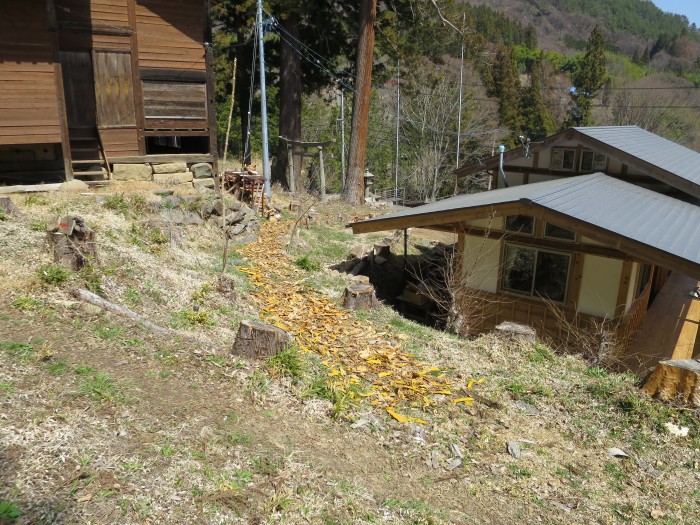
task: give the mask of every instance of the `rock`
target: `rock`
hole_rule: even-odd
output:
[[[73,179],[73,180],[62,183],[59,187],[59,191],[64,192],[81,191],[85,191],[89,189],[89,187],[86,183],[82,181],[77,179]]]
[[[617,457],[628,458],[629,456],[627,453],[620,449],[616,447],[612,447],[607,449],[607,454],[609,458]]]
[[[0,211],[4,212],[7,215],[13,215],[18,212],[15,206],[13,202],[10,197],[6,196],[0,196]]]
[[[88,303],[81,303],[81,307],[84,312],[88,315],[95,315],[93,316],[99,315],[103,313],[103,309],[98,306]]]
[[[662,519],[666,516],[665,512],[661,509],[660,508],[656,508],[651,511],[650,516],[653,520],[658,520]]]
[[[357,245],[352,248],[352,249],[349,254],[348,259],[362,259],[366,254],[366,248],[362,245]]]
[[[234,236],[239,235],[245,231],[247,226],[246,224],[240,223],[239,223],[228,230],[229,234],[229,235]]]
[[[151,181],[153,172],[151,166],[147,164],[114,164],[112,171],[112,179],[118,181]]]
[[[249,234],[235,240],[238,244],[245,245],[257,242],[259,238],[255,235],[253,234]]]
[[[190,166],[190,171],[192,172],[195,179],[207,179],[213,177],[213,170],[211,165],[207,163],[198,163]]]
[[[540,415],[541,411],[532,405],[521,400],[517,400],[514,404],[518,408],[527,414],[527,415],[534,416]]]
[[[170,185],[189,184],[190,187],[192,187],[191,183],[193,179],[192,172],[180,172],[178,173],[155,173],[153,176],[153,181],[159,184]]]
[[[154,174],[179,174],[183,172],[192,173],[188,171],[187,166],[185,162],[171,162],[173,163],[154,164],[152,165]],[[190,176],[189,180],[192,180],[193,176]]]
[[[196,180],[194,180],[193,183],[194,189],[199,193],[204,196],[211,196],[216,195],[217,191],[215,188],[210,188],[203,186],[199,186],[195,184]]]
[[[495,327],[495,333],[500,336],[511,339],[519,339],[532,342],[536,342],[536,330],[529,326],[511,322],[504,322]]]
[[[462,463],[461,459],[454,457],[456,458],[453,458],[449,461],[447,466],[447,470],[452,471],[459,467]]]
[[[507,444],[507,452],[512,456],[517,459],[521,459],[521,452],[520,443],[517,441],[508,441]]]
[[[212,190],[216,188],[216,181],[212,178],[198,178],[200,179],[194,178],[193,183],[195,189],[203,188],[212,189]]]
[[[165,213],[168,220],[175,224],[191,224],[200,225],[204,223],[204,221],[197,212],[191,211],[182,210],[181,208],[176,208]]]
[[[668,432],[673,435],[679,437],[687,437],[689,432],[689,427],[684,427],[678,426],[670,422],[666,422],[664,425]]]
[[[171,195],[161,201],[162,208],[171,209],[178,208],[181,204],[182,200],[179,196]]]

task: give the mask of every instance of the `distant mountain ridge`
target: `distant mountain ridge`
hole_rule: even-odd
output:
[[[464,0],[471,5],[484,5],[504,13],[524,26],[531,25],[536,28],[540,48],[563,52],[580,51],[594,26],[599,25],[603,28],[607,41],[621,52],[631,56],[635,51],[639,53],[647,47],[651,47],[661,35],[666,34],[675,37],[683,35],[700,47],[700,31],[685,16],[666,13],[660,9],[650,0]]]

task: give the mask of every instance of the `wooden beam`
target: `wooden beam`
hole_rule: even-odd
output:
[[[111,163],[129,164],[158,163],[181,162],[192,163],[197,163],[201,162],[206,163],[213,163],[213,156],[209,154],[161,154],[159,155],[127,156],[123,157],[111,157]]]
[[[56,7],[55,0],[47,0],[47,11],[49,30],[51,34],[51,49],[53,61],[53,68],[55,80],[55,93],[60,122],[61,142],[65,174],[66,180],[72,180],[73,176],[72,161],[65,95],[59,49],[59,33],[57,29]]]
[[[219,174],[218,163],[218,156],[217,133],[216,116],[215,93],[214,65],[212,48],[209,39],[205,45],[205,60],[207,76],[206,90],[207,106],[207,119],[209,135],[209,151],[212,156],[213,172]],[[208,27],[210,25],[207,18],[204,23]],[[208,7],[208,2],[205,3]]]
[[[145,118],[143,90],[139,72],[138,41],[138,36],[136,30],[137,21],[136,17],[135,0],[127,0],[127,6],[129,23],[132,30],[130,37],[130,54],[135,116],[137,131],[138,151],[140,155],[146,154],[146,145],[144,132],[145,126]]]
[[[626,311],[626,302],[628,294],[630,282],[632,277],[633,262],[626,260],[623,263],[618,289],[617,300],[615,310],[615,317],[618,318],[624,315]]]

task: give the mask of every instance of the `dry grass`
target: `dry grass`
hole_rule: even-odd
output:
[[[16,506],[24,523],[495,523],[697,523],[700,519],[700,427],[697,411],[657,404],[638,392],[633,376],[608,373],[573,355],[557,355],[544,346],[507,342],[488,335],[468,342],[409,321],[387,308],[356,314],[359,320],[373,323],[377,330],[406,336],[405,349],[445,370],[455,382],[480,377],[475,405],[445,403],[421,415],[428,425],[401,425],[363,403],[342,406],[342,417],[333,420],[333,403],[313,381],[321,369],[311,356],[305,356],[298,376],[290,377],[285,368],[238,359],[229,352],[239,320],[258,316],[247,296],[248,280],[229,263],[229,274],[237,289],[237,300],[216,285],[221,263],[220,233],[213,225],[172,228],[172,240],[153,251],[133,241],[132,224],[154,217],[149,210],[125,213],[104,208],[100,197],[50,194],[39,203],[13,197],[24,216],[0,223],[0,284],[6,292],[0,302],[0,501]],[[187,338],[164,338],[107,314],[84,309],[62,287],[45,285],[36,276],[36,269],[50,262],[38,224],[66,211],[82,215],[98,233],[101,283],[108,300],[122,304],[163,325],[178,324]],[[322,221],[300,235],[324,267],[330,263],[344,239],[340,227],[358,211],[337,202],[319,210]],[[323,269],[306,277],[318,289],[335,292],[346,280]],[[689,438],[671,437],[662,425],[668,421],[690,427]],[[186,321],[195,301],[214,323]],[[522,458],[516,459],[506,452],[506,441],[521,440]],[[628,452],[630,459],[608,459],[606,449],[615,446]],[[456,469],[448,471],[456,446],[464,457]],[[82,277],[74,274],[68,282],[79,284]],[[322,244],[335,231],[330,247]]]

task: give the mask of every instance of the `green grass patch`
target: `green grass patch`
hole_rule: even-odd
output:
[[[124,400],[121,390],[115,380],[105,373],[94,372],[82,375],[84,376],[79,388],[79,393],[95,401],[102,402],[120,402]]]
[[[39,300],[27,295],[20,295],[13,300],[11,304],[14,308],[25,312],[34,311],[41,307],[44,304]]]
[[[175,329],[216,326],[217,322],[212,312],[199,307],[199,310],[189,309],[183,310],[172,315],[170,323],[171,327]]]
[[[0,344],[0,349],[7,352],[12,357],[20,361],[24,361],[25,362],[33,360],[35,355],[35,350],[33,344],[11,341],[2,341]]]
[[[48,230],[48,225],[46,222],[42,221],[36,221],[34,222],[30,222],[29,224],[29,228],[31,231],[40,232],[47,232]]]
[[[268,359],[267,366],[268,372],[274,377],[280,377],[287,376],[295,380],[299,379],[302,375],[303,371],[303,361],[299,348],[295,345],[288,345],[284,349]]]
[[[0,500],[0,523],[7,523],[9,524],[14,523],[20,518],[21,514],[20,509],[17,505],[10,501]]]
[[[54,264],[47,264],[42,266],[37,270],[37,274],[42,281],[51,285],[60,285],[65,283],[71,276],[71,272],[62,266]]]
[[[309,272],[315,271],[319,271],[321,268],[321,264],[313,259],[307,254],[295,260],[294,263],[299,268]]]
[[[50,375],[57,376],[65,374],[69,368],[65,359],[60,359],[54,362],[50,362],[43,367]]]

